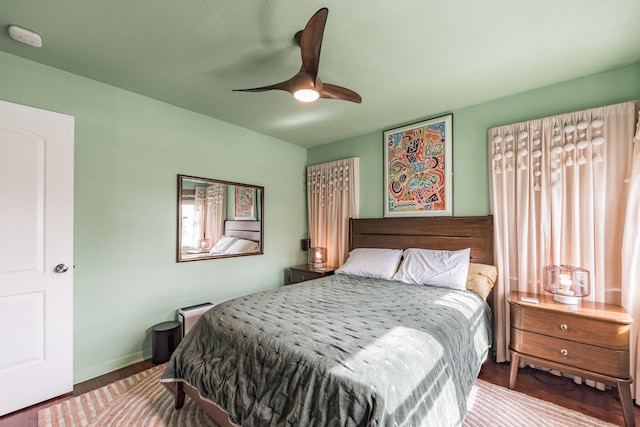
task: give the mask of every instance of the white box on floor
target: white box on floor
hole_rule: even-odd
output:
[[[189,331],[196,323],[201,316],[214,306],[215,305],[209,302],[181,308],[180,308],[178,312],[179,320],[182,326],[182,336],[184,337]]]

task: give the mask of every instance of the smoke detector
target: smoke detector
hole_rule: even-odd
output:
[[[42,40],[41,36],[36,33],[21,27],[14,25],[10,25],[8,29],[10,37],[15,40],[22,43],[38,48],[42,46]]]

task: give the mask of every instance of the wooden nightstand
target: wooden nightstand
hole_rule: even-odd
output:
[[[299,266],[290,267],[290,284],[292,284],[314,279],[326,276],[333,274],[336,267],[332,267],[328,266],[321,269],[315,268],[310,264],[297,265]]]
[[[608,304],[583,301],[578,305],[567,305],[555,302],[551,295],[539,295],[514,292],[509,297],[511,321],[511,339],[510,343],[511,361],[509,388],[514,389],[520,361],[527,361],[572,375],[595,380],[618,388],[626,426],[635,426],[635,422],[630,387],[632,380],[629,363],[630,330],[633,320],[622,307]],[[538,304],[521,301],[521,296],[538,298]]]

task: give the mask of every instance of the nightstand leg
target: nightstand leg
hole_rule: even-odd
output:
[[[520,355],[515,354],[512,350],[511,355],[511,363],[509,381],[509,387],[510,389],[514,389],[516,381],[519,368]]]
[[[619,383],[617,384],[625,422],[625,426],[630,427],[635,427],[635,420],[634,411],[630,388],[630,383]]]

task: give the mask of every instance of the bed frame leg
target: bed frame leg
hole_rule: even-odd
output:
[[[175,396],[175,409],[179,409],[183,407],[185,399],[185,393],[184,389],[183,384],[182,382],[178,382],[176,383]]]

